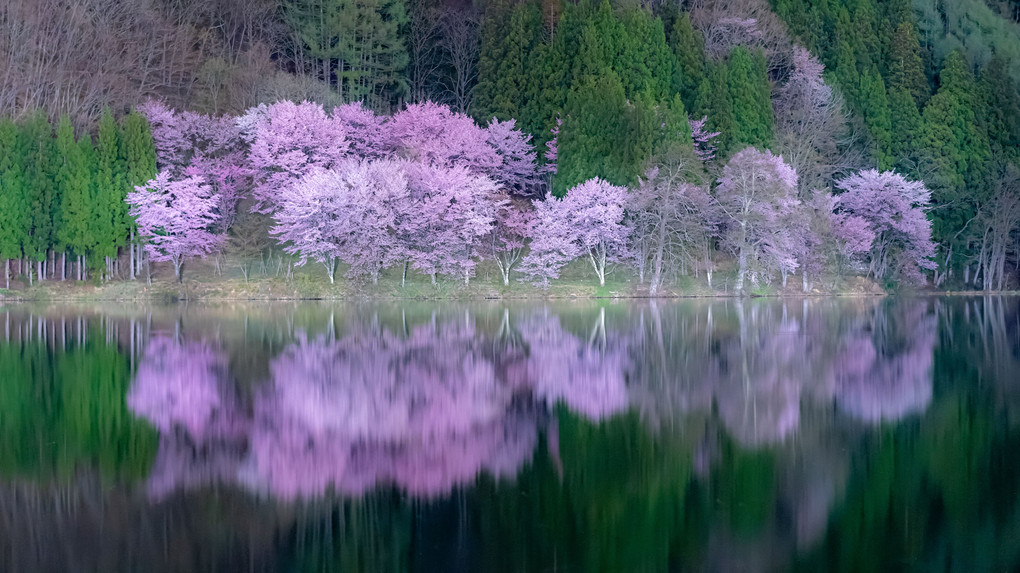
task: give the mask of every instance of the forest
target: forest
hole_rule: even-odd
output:
[[[846,276],[866,276],[885,288],[1015,289],[1020,276],[1020,0],[853,0],[578,0],[480,0],[473,3],[435,0],[13,0],[0,7],[0,261],[7,290],[52,280],[151,280],[153,264],[164,264],[181,281],[187,259],[231,260],[247,281],[267,253],[292,265],[319,264],[329,284],[341,273],[355,285],[420,278],[469,284],[482,268],[495,269],[499,283],[549,286],[569,267],[581,269],[602,286],[614,271],[651,295],[674,291],[680,276],[717,288],[720,275],[734,293],[793,288],[807,292]]]

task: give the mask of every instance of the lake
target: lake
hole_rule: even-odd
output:
[[[219,304],[179,306],[0,307],[0,570],[8,571],[343,571],[486,572],[787,571],[1003,571],[1020,569],[1020,301],[1006,297],[846,298],[842,299],[335,304],[329,303]]]

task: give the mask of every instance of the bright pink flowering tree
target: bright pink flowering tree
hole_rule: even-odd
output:
[[[223,240],[223,236],[213,231],[219,219],[216,209],[218,202],[212,188],[199,176],[189,176],[180,180],[173,180],[167,171],[163,171],[145,185],[137,187],[127,198],[132,216],[136,217],[140,234],[148,241],[145,248],[153,261],[172,261],[178,281],[182,280],[182,267],[185,259],[206,255],[216,250]]]
[[[364,161],[343,163],[334,171],[314,171],[281,191],[277,200],[278,210],[275,217],[277,223],[272,232],[285,246],[285,250],[300,257],[300,265],[312,259],[325,267],[331,283],[335,282],[335,272],[338,260],[349,265],[348,276],[352,278],[369,277],[376,282],[381,271],[393,263],[398,252],[394,231],[396,214],[394,204],[408,201],[408,185],[401,162],[383,160],[375,162]]]
[[[361,102],[353,102],[335,108],[332,113],[332,117],[340,123],[346,131],[351,153],[359,158],[370,159],[379,159],[391,155],[394,144],[387,122],[387,117],[378,115],[370,109],[366,108]]]
[[[892,275],[898,275],[917,283],[925,282],[923,271],[936,269],[933,259],[936,247],[931,237],[931,224],[924,212],[930,202],[930,192],[922,182],[909,181],[897,173],[866,170],[838,181],[836,186],[844,192],[836,197],[838,211],[844,214],[861,218],[868,224],[875,235],[870,251],[870,262],[869,273],[879,279]]]
[[[797,173],[779,156],[748,147],[734,155],[724,168],[716,189],[717,200],[726,220],[722,237],[724,243],[738,258],[738,276],[735,286],[736,292],[743,293],[746,278],[756,285],[761,279],[769,280],[773,271],[777,269],[789,272],[797,268],[796,255],[798,251],[797,237],[790,224],[799,204],[797,197]]]
[[[604,286],[608,262],[621,258],[626,253],[628,230],[623,224],[627,189],[597,178],[593,178],[570,189],[563,199],[554,199],[551,194],[543,201],[534,202],[535,216],[532,232],[531,250],[522,263],[521,271],[533,280],[546,285],[549,279],[558,277],[560,269],[575,258],[586,254],[599,279],[600,285]]]
[[[276,199],[281,190],[313,171],[333,168],[349,158],[351,145],[344,121],[326,114],[321,105],[308,102],[296,103],[288,101],[281,101],[271,105],[252,108],[237,121],[243,136],[250,144],[248,160],[255,175],[255,186],[253,193],[257,209],[264,212],[273,212],[276,208]]]
[[[466,167],[474,171],[486,173],[500,165],[502,161],[495,149],[489,145],[487,131],[477,126],[471,117],[453,111],[447,106],[430,102],[409,104],[405,109],[394,114],[389,123],[397,154],[411,160],[430,165],[450,167],[457,165]]]
[[[250,185],[252,173],[246,160],[247,146],[241,137],[241,128],[232,116],[210,116],[187,111],[179,112],[172,110],[159,101],[149,100],[138,108],[149,122],[156,148],[160,170],[168,173],[174,179],[196,176],[203,178],[212,189],[217,198],[216,212],[218,216],[217,232],[224,232],[232,223],[236,214],[237,205],[245,190]]]

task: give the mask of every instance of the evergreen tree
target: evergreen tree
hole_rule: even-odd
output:
[[[984,68],[981,73],[980,88],[983,99],[980,103],[983,114],[983,123],[986,127],[992,152],[1014,162],[1020,160],[1020,92],[1008,74],[1006,63],[1000,58],[993,58]]]
[[[903,88],[889,90],[888,97],[891,130],[889,144],[889,152],[894,162],[897,171],[906,172],[910,170],[916,140],[921,124],[921,116],[915,103],[914,97]]]
[[[530,1],[511,7],[500,1],[486,8],[486,18],[482,26],[482,39],[478,80],[473,93],[473,113],[480,122],[487,122],[494,116],[503,121],[521,118],[521,112],[524,105],[529,56],[538,43],[542,24],[538,6]]]
[[[58,190],[55,179],[57,164],[57,159],[51,127],[45,115],[40,112],[30,117],[22,126],[21,135],[26,152],[25,159],[25,170],[30,222],[30,232],[28,241],[24,245],[25,256],[39,262],[44,261],[55,240],[55,222],[58,218],[59,201]]]
[[[916,143],[918,156],[919,171],[932,191],[934,206],[933,230],[936,241],[946,247],[972,216],[988,191],[986,176],[991,152],[987,136],[979,124],[974,109],[977,101],[975,82],[964,56],[959,52],[953,52],[947,58],[940,76],[940,87],[923,111],[921,125]],[[962,253],[963,249],[954,244],[954,253]]]
[[[74,130],[69,118],[65,116],[60,119],[57,129],[56,148],[59,165],[56,174],[56,182],[61,203],[59,224],[57,228],[58,247],[63,251],[69,251],[81,259],[97,245],[97,196],[88,155],[85,148],[91,148],[91,140],[83,136],[81,144],[75,141]]]
[[[95,239],[97,246],[97,255],[104,257],[116,257],[118,249],[125,241],[127,234],[127,205],[124,200],[126,188],[124,166],[120,158],[119,130],[110,110],[105,108],[100,120],[95,148],[95,199],[93,203],[95,232]]]
[[[616,19],[608,0],[602,0],[594,14],[580,33],[578,46],[573,64],[573,77],[598,76],[610,70],[614,70],[622,82],[620,55],[626,36],[623,25]],[[625,94],[630,95],[626,89],[633,86],[624,83]]]
[[[887,72],[887,85],[890,92],[901,89],[909,93],[918,107],[923,106],[929,96],[929,87],[925,76],[920,45],[916,30],[911,22],[904,20],[896,29],[889,46]]]
[[[122,118],[120,125],[118,149],[124,184],[120,192],[121,202],[126,206],[126,198],[128,193],[155,177],[157,169],[155,146],[149,125],[145,118],[133,110],[132,112]],[[130,267],[133,272],[137,268],[134,259],[141,260],[141,248],[133,244],[137,236],[135,220],[128,211],[124,209],[122,219],[117,220],[120,224],[119,232],[121,239],[130,236],[132,242]]]
[[[672,80],[672,88],[674,92],[679,94],[688,108],[693,108],[699,87],[704,79],[705,73],[705,58],[702,38],[700,33],[694,30],[687,12],[682,12],[674,20],[670,36],[669,43],[675,58]]]
[[[155,145],[149,125],[145,118],[137,112],[133,111],[121,119],[118,150],[125,178],[126,188],[123,192],[124,196],[136,186],[142,185],[155,176],[157,172],[157,166]]]
[[[28,239],[30,222],[28,201],[24,176],[24,148],[21,143],[17,126],[10,120],[0,119],[0,262],[4,267],[0,271],[3,275],[4,287],[9,289],[9,259],[16,259],[23,256],[22,246]]]
[[[894,161],[891,151],[892,143],[892,119],[884,82],[875,67],[870,72],[862,75],[859,91],[860,97],[859,107],[870,136],[872,145],[871,149],[873,159],[880,170],[884,171],[890,169]]]
[[[364,101],[371,107],[378,109],[389,109],[406,90],[406,82],[402,74],[409,60],[399,30],[408,20],[403,0],[287,0],[284,6],[285,21],[294,31],[307,51],[317,62],[317,70],[323,81],[331,84],[346,101]]]
[[[614,65],[621,78],[626,94],[642,94],[661,101],[671,95],[675,57],[666,42],[665,31],[662,21],[647,11],[635,8],[624,10],[621,18],[624,38],[622,49]]]
[[[726,63],[707,63],[707,73],[699,86],[694,105],[695,116],[708,118],[709,131],[721,133],[715,141],[721,156],[726,155],[728,151],[732,149],[736,130],[734,116],[729,89],[728,70]]]
[[[570,188],[593,177],[599,177],[615,184],[627,184],[635,174],[631,172],[632,166],[627,164],[622,136],[626,131],[628,115],[627,103],[622,84],[614,72],[609,71],[599,76],[587,76],[580,78],[569,94],[559,138],[559,153],[557,173],[553,181],[553,193],[560,197]]]
[[[764,148],[771,144],[773,133],[774,116],[770,97],[771,93],[764,56],[760,52],[752,55],[745,47],[739,46],[730,53],[727,72],[728,96],[730,100],[733,116],[733,133],[730,141],[731,149],[736,145],[748,145]]]
[[[834,70],[834,75],[836,82],[850,103],[856,107],[859,102],[860,73],[857,64],[857,59],[852,26],[849,13],[843,6],[839,11],[835,29],[835,40],[834,53],[827,58],[828,67]]]
[[[857,0],[853,15],[853,49],[856,56],[858,72],[863,75],[879,64],[880,50],[880,45],[877,26],[877,10],[872,0]]]

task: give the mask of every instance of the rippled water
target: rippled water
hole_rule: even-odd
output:
[[[0,567],[5,571],[932,571],[1007,571],[1020,566],[1020,299],[993,297],[632,303],[310,305],[54,308],[0,307]]]

